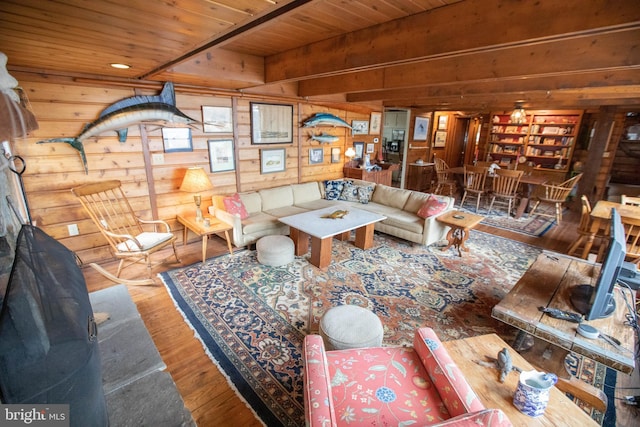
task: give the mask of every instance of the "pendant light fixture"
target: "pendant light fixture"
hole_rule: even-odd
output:
[[[527,122],[527,117],[526,112],[523,107],[521,103],[517,103],[516,102],[514,111],[511,113],[510,117],[511,123],[519,124],[523,124]]]

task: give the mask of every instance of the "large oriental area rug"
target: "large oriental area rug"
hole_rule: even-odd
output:
[[[460,258],[454,250],[442,252],[438,246],[422,247],[376,233],[374,249],[363,251],[346,242],[333,241],[333,260],[326,272],[309,264],[306,257],[297,257],[293,263],[283,267],[267,267],[257,263],[255,251],[244,250],[164,273],[160,275],[175,303],[194,330],[212,359],[222,370],[232,385],[258,417],[268,426],[304,426],[304,414],[300,346],[306,334],[317,333],[319,320],[328,309],[339,304],[353,304],[372,309],[381,319],[385,328],[384,345],[411,345],[414,329],[424,326],[432,327],[443,341],[496,332],[503,337],[513,337],[514,330],[491,317],[491,309],[511,288],[540,252],[537,248],[475,231],[466,245],[471,249]]]
[[[555,225],[555,219],[539,215],[530,215],[526,213],[517,219],[512,216],[507,216],[506,207],[495,204],[490,214],[488,211],[488,204],[482,204],[477,212],[475,208],[475,198],[468,202],[466,201],[464,207],[459,209],[484,216],[482,224],[531,236],[538,237],[543,235]],[[541,205],[536,211],[548,214],[554,214],[554,208],[546,205]]]

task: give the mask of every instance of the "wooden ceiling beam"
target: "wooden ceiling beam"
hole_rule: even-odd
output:
[[[528,0],[516,2],[501,0],[470,0],[395,20],[266,57],[265,81],[273,82],[333,75],[402,63],[409,63],[456,53],[467,53],[492,50],[499,48],[522,46],[586,34],[592,34],[638,25],[640,21],[640,9],[633,1],[617,0],[594,0],[587,2],[580,0],[567,0],[560,2],[543,2]],[[459,37],[462,31],[469,36]]]
[[[354,93],[347,94],[347,99],[351,102],[367,102],[379,100],[432,98],[438,96],[462,96],[501,93],[521,93],[529,91],[549,91],[586,88],[595,88],[611,86],[640,85],[640,64],[634,67],[615,70],[599,70],[550,76],[542,76],[530,78],[512,77],[463,82],[450,81],[450,82],[418,87]]]
[[[501,48],[481,53],[471,53],[378,69],[301,81],[300,86],[300,96],[314,96],[333,93],[347,93],[385,89],[397,89],[455,82],[459,84],[508,78],[531,78],[558,75],[571,75],[581,72],[593,70],[615,70],[625,67],[640,65],[640,50],[638,46],[640,27],[603,34],[583,36],[561,41],[554,41],[526,46]]]

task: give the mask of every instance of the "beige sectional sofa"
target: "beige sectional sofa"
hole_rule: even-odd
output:
[[[238,247],[246,246],[255,243],[261,236],[278,234],[289,235],[289,227],[279,222],[278,218],[316,209],[334,206],[338,209],[356,208],[374,212],[384,215],[386,219],[375,224],[375,230],[423,245],[430,245],[444,238],[447,229],[435,219],[437,215],[422,219],[417,213],[430,194],[396,188],[364,181],[348,179],[353,185],[373,188],[368,203],[340,200],[327,200],[323,181],[294,184],[238,194],[249,216],[242,220],[239,215],[227,212],[222,202],[224,196],[214,196],[210,213],[233,226],[233,244]],[[446,207],[443,212],[453,209],[455,199],[445,196],[437,196],[446,202]]]

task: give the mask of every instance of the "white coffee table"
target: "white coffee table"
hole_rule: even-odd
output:
[[[295,255],[300,256],[306,254],[309,248],[309,237],[311,237],[311,252],[310,263],[321,269],[328,267],[331,261],[331,246],[333,237],[342,240],[348,240],[351,230],[356,230],[355,246],[361,249],[370,249],[373,245],[373,235],[375,222],[385,220],[385,216],[355,208],[350,207],[331,207],[280,218],[279,220],[290,227],[290,235],[295,245]],[[347,210],[348,214],[339,219],[324,218],[322,217],[337,210]]]

